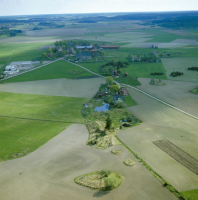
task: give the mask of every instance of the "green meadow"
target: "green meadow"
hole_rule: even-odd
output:
[[[43,67],[26,73],[9,79],[2,82],[5,82],[3,83],[18,82],[28,81],[43,80],[52,79],[63,78],[67,78],[69,79],[78,77],[82,77],[93,76],[93,74],[77,66],[62,60],[56,62]],[[80,74],[72,74],[69,72],[77,70],[76,71],[80,70],[84,72]]]
[[[83,122],[84,120],[81,114],[81,108],[83,103],[87,102],[90,99],[88,98],[64,97],[58,96],[36,95],[28,94],[13,93],[5,92],[0,92],[1,99],[0,100],[0,116],[5,116],[19,118],[26,118],[31,119],[46,120],[66,122]]]
[[[70,125],[72,124],[68,123],[64,123],[44,121],[23,119],[19,119],[7,117],[0,117],[0,127],[1,125],[0,134],[0,161],[3,161],[23,156],[27,155],[27,154],[32,152],[44,144],[64,130]]]

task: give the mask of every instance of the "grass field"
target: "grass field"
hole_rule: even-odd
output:
[[[173,80],[179,81],[177,80],[183,81],[198,82],[198,75],[197,71],[186,70],[189,68],[187,67],[197,66],[198,60],[198,58],[193,57],[185,58],[179,57],[181,58],[162,59],[163,64],[165,69],[166,69],[166,74],[168,79]],[[173,77],[170,76],[170,73],[174,71],[176,71],[183,72],[184,74],[183,76]]]
[[[55,96],[37,95],[25,94],[21,94],[5,92],[0,92],[1,97],[0,104],[0,115],[12,117],[36,119],[45,120],[59,121],[66,122],[83,122],[84,120],[81,114],[81,108],[82,104],[88,101],[90,99],[86,98],[65,97]]]
[[[167,79],[166,76],[167,75],[157,76],[153,77],[150,73],[155,72],[164,72],[162,73],[166,74],[166,72],[162,63],[145,63],[139,62],[141,63],[136,62],[130,63],[129,63],[130,65],[126,68],[122,68],[121,70],[123,75],[126,71],[130,76],[135,77],[153,78]],[[99,73],[99,66],[106,63],[107,62],[104,62],[100,63],[78,63],[81,65],[94,72]],[[114,59],[116,61],[128,61],[124,58],[108,58],[107,61]],[[118,81],[120,80],[118,79],[117,79]],[[132,51],[131,52],[132,54]]]
[[[27,155],[28,153],[32,152],[47,142],[61,132],[71,124],[67,123],[49,122],[46,121],[32,120],[19,119],[7,117],[0,117],[0,127],[1,125],[0,134],[0,147],[1,145],[0,154],[0,161],[16,158]]]
[[[75,65],[69,63],[62,60],[61,60],[43,67],[30,72],[11,78],[7,80],[3,81],[4,83],[17,82],[29,81],[42,80],[53,79],[62,78],[66,78],[70,79],[71,78],[88,76],[92,76],[94,75],[89,72],[88,73],[85,69],[84,71],[79,67]],[[83,71],[83,73],[75,75],[70,73],[71,70],[79,70],[79,69]],[[69,70],[69,74],[68,72]]]
[[[198,190],[191,190],[189,191],[181,192],[184,196],[186,199],[193,200],[197,200],[198,198]]]
[[[132,99],[130,95],[128,95],[124,97],[124,101],[127,105],[128,107],[133,106],[138,104]]]

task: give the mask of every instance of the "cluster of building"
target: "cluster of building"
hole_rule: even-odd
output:
[[[28,69],[34,66],[35,65],[40,64],[40,61],[20,61],[16,62],[12,62],[7,66],[6,67],[4,73],[3,71],[3,75],[7,76],[8,75],[13,75],[18,74],[20,70],[24,69]]]

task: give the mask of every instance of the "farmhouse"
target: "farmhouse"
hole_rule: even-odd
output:
[[[121,46],[111,45],[113,46],[109,45],[101,45],[100,48],[103,49],[119,49],[120,47]]]
[[[122,96],[126,96],[127,94],[127,89],[125,88],[120,88],[118,92],[118,94]]]
[[[90,46],[76,46],[76,49],[83,50],[87,50],[85,49],[89,50],[92,50],[94,48],[91,44]]]
[[[79,60],[77,61],[82,60],[91,60],[92,58],[92,53],[90,52],[86,52],[82,53],[76,53],[76,60]]]

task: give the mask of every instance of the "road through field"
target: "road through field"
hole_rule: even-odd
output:
[[[138,88],[168,103],[173,105],[178,108],[187,112],[197,117],[198,117],[198,105],[197,107],[198,99],[198,95],[189,92],[189,90],[191,90],[198,87],[198,83],[190,82],[177,81],[167,80],[163,80],[161,81],[167,85],[163,86],[158,86],[150,85],[149,83],[151,79],[145,78],[139,78],[138,80],[140,81],[141,85],[136,87]]]
[[[129,88],[128,91],[132,98],[136,101],[138,105],[128,108],[128,110],[143,121],[143,124],[130,129],[123,130],[118,133],[118,137],[133,151],[138,154],[141,158],[145,160],[149,166],[150,166],[160,175],[167,181],[180,191],[184,191],[196,189],[198,188],[198,176],[189,170],[153,144],[153,142],[158,140],[167,139],[187,153],[194,157],[194,158],[198,159],[198,146],[197,148],[198,140],[198,125],[197,120],[190,117],[161,103],[156,101],[148,96],[145,95],[135,89]]]
[[[138,200],[146,200],[150,199],[155,200],[176,200],[177,198],[165,188],[161,184],[158,180],[154,178],[144,166],[136,160],[134,156],[127,151],[124,147],[120,145],[104,151],[86,146],[86,141],[88,137],[88,130],[83,124],[74,124],[41,147],[27,156],[18,159],[2,162],[0,162],[0,175],[0,192],[1,200],[14,200],[18,199],[23,200],[33,200],[37,199],[42,200],[52,200],[56,199],[61,200],[76,200],[101,198],[105,200],[114,199],[118,199],[129,200],[133,199]],[[125,181],[120,187],[109,192],[101,192],[94,190],[92,190],[74,183],[74,178],[80,175],[104,169],[114,171],[123,174],[125,177]],[[136,165],[132,167],[127,167],[122,163],[126,158],[130,158],[136,161]],[[116,156],[109,152],[118,147],[122,150],[122,154]]]

